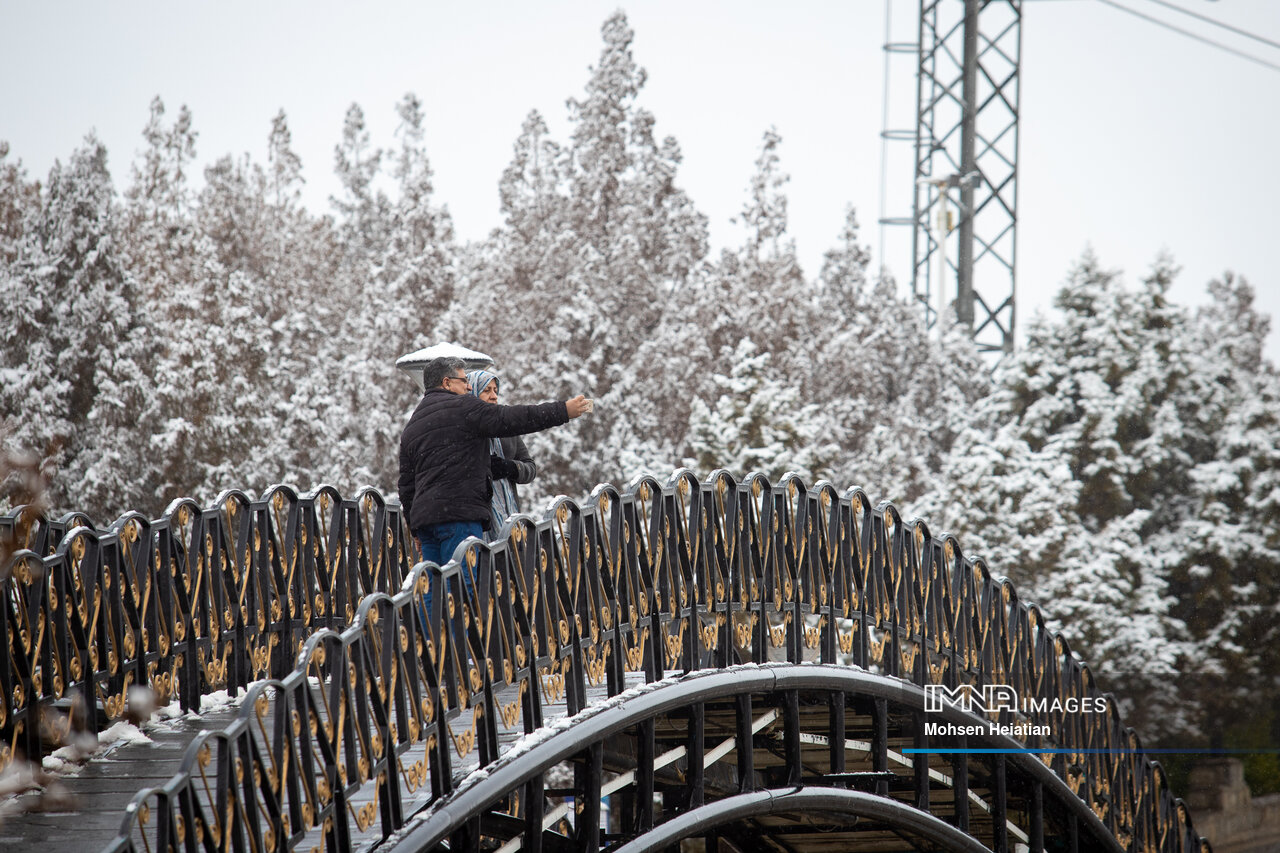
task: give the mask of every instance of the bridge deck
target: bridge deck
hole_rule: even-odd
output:
[[[21,850],[25,853],[55,853],[102,850],[119,832],[128,805],[140,790],[164,785],[178,772],[187,748],[200,733],[219,731],[229,725],[239,712],[239,707],[229,705],[199,716],[185,715],[161,725],[144,728],[150,743],[118,743],[90,760],[77,772],[58,777],[56,782],[67,790],[68,799],[51,810],[38,790],[22,794],[5,803],[0,816],[0,850]],[[463,757],[453,756],[453,775],[456,783],[479,767],[476,751]],[[405,813],[411,815],[429,803],[430,786],[425,786],[405,804]],[[355,850],[368,849],[382,839],[377,821],[366,833],[360,834]],[[548,724],[566,715],[564,702],[544,706],[544,723]],[[321,832],[317,827],[295,849],[310,850],[314,846],[325,847]],[[519,732],[502,732],[500,736],[500,752],[504,752],[521,736]],[[406,765],[422,758],[426,749],[421,745],[401,756]],[[348,803],[354,812],[372,799],[372,790]],[[588,701],[601,701],[607,692],[601,686],[588,690]],[[643,682],[643,674],[628,673],[628,686]],[[503,696],[508,701],[517,697]]]
[[[239,710],[234,707],[223,707],[199,716],[182,716],[159,726],[150,726],[144,731],[151,743],[135,742],[119,743],[88,762],[76,773],[57,778],[70,796],[63,810],[46,810],[40,791],[22,794],[5,804],[8,816],[0,820],[0,849],[42,853],[100,850],[119,832],[126,808],[137,792],[148,787],[163,785],[177,772],[188,744],[201,732],[220,730],[232,721]]]

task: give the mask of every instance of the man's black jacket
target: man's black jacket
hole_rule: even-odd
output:
[[[473,521],[488,525],[491,487],[488,438],[532,433],[565,423],[569,420],[565,402],[512,406],[487,403],[471,395],[456,395],[440,387],[426,392],[402,434],[400,448],[399,498],[411,529],[453,521]]]

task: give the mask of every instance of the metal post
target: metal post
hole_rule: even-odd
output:
[[[973,289],[974,239],[974,182],[963,178],[976,171],[975,152],[975,138],[977,106],[978,35],[980,0],[966,0],[963,39],[962,101],[963,109],[961,124],[960,201],[957,267],[957,314],[959,322],[972,332],[974,319]]]

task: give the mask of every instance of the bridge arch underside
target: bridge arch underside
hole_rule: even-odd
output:
[[[643,851],[685,848],[726,851],[888,851],[1123,850],[1092,809],[1034,754],[947,751],[1017,747],[1004,736],[926,737],[922,692],[911,684],[842,666],[778,664],[695,673],[635,689],[562,725],[519,741],[493,765],[465,780],[452,794],[415,819],[380,848],[397,852],[442,850],[563,851],[574,850]],[[981,719],[949,709],[928,719],[983,726]]]

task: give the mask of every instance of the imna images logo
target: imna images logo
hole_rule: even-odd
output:
[[[923,686],[926,713],[939,713],[949,706],[964,712],[983,714],[1004,711],[1027,714],[1048,713],[1105,713],[1107,709],[1106,696],[1069,697],[1019,697],[1013,686],[1001,684],[971,685],[964,684],[953,687],[936,684],[928,684]]]
[[[954,688],[937,684],[924,685],[926,712],[938,713],[944,711],[944,705],[949,705],[965,712],[991,713],[1005,710],[1014,712],[1018,711],[1018,697],[1016,692],[1011,686],[999,684],[990,684],[979,687],[972,685],[960,685]]]

